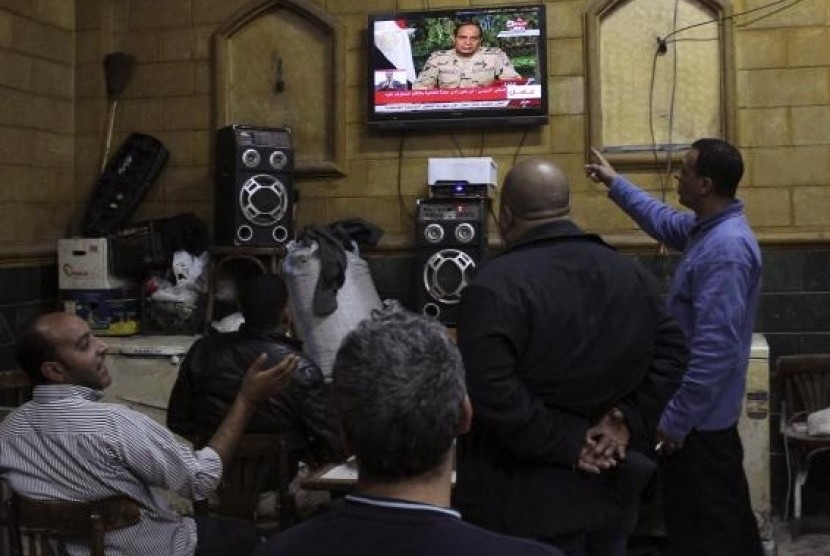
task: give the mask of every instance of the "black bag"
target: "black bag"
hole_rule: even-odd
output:
[[[169,152],[158,139],[148,135],[137,133],[131,133],[109,161],[98,179],[81,225],[82,233],[87,237],[103,237],[113,233],[130,218],[167,161]]]
[[[121,277],[142,275],[151,270],[166,270],[170,268],[175,251],[185,250],[197,257],[208,248],[210,242],[208,229],[202,220],[192,213],[185,213],[167,218],[144,221],[121,228],[114,234],[108,237],[109,250],[111,255],[110,270],[113,275]]]

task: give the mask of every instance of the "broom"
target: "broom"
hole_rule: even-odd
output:
[[[136,60],[133,55],[122,52],[114,52],[106,55],[103,62],[107,96],[109,106],[105,145],[99,172],[103,173],[109,156],[117,106],[118,97],[126,87],[132,75]]]

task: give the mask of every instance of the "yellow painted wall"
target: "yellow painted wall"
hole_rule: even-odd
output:
[[[210,36],[217,27],[249,0],[19,0],[3,2],[0,18],[0,253],[30,253],[77,229],[99,166],[108,111],[102,62],[105,53],[121,50],[137,56],[137,70],[118,104],[113,150],[131,130],[158,136],[171,151],[170,161],[133,219],[154,218],[193,210],[212,225],[211,113],[213,108]],[[822,241],[830,237],[830,53],[830,1],[804,0],[792,8],[758,22],[735,27],[737,139],[748,165],[741,191],[752,223],[762,240]],[[315,0],[342,26],[345,50],[345,178],[301,182],[300,224],[361,216],[385,228],[387,245],[407,245],[415,198],[425,193],[426,161],[430,156],[457,156],[456,143],[465,156],[493,156],[503,177],[517,154],[522,130],[456,131],[409,134],[404,141],[401,166],[403,203],[399,201],[397,188],[399,140],[369,135],[365,127],[365,16],[367,12],[424,8],[423,0]],[[621,244],[649,244],[605,197],[604,191],[583,178],[586,82],[583,55],[582,0],[547,0],[551,124],[529,132],[517,156],[549,155],[572,176],[573,212],[577,222]],[[432,8],[509,4],[510,0],[429,1]],[[734,12],[757,8],[770,0],[734,0]],[[656,183],[656,176],[637,174],[648,186]]]

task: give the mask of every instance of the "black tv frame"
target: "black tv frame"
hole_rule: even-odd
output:
[[[452,9],[433,9],[409,11],[374,13],[368,15],[367,32],[367,72],[365,78],[367,98],[367,125],[370,130],[391,131],[426,130],[436,130],[491,127],[532,127],[546,125],[548,121],[548,95],[546,13],[546,6],[541,3],[528,5],[483,6]],[[458,21],[476,19],[483,15],[501,12],[520,12],[537,9],[539,34],[536,54],[538,82],[541,86],[540,106],[520,108],[466,108],[439,110],[424,112],[419,111],[386,113],[378,113],[375,109],[375,92],[374,71],[394,68],[374,44],[374,27],[377,22],[395,20],[409,20],[417,18],[450,18]],[[422,69],[416,66],[416,74]]]

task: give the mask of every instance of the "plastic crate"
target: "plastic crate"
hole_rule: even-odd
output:
[[[181,301],[157,300],[144,296],[142,304],[142,333],[147,334],[165,334],[169,335],[184,334],[192,335],[201,333],[204,327],[205,309],[205,295],[200,295],[195,306]]]

